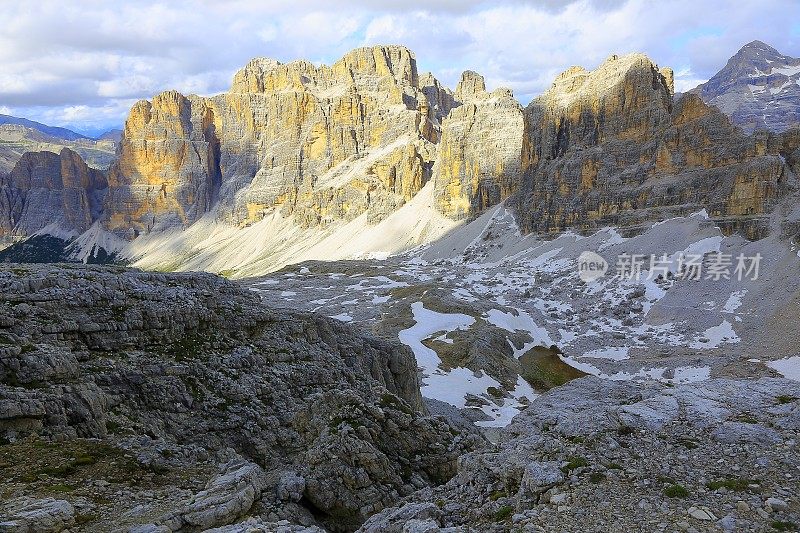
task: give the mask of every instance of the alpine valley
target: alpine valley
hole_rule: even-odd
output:
[[[676,95],[673,71],[642,54],[612,55],[594,70],[571,66],[525,107],[505,87],[489,91],[481,74],[466,70],[453,90],[417,68],[414,52],[399,45],[355,49],[331,65],[255,58],[236,73],[227,92],[208,97],[166,91],[132,106],[119,139],[75,139],[19,121],[7,127],[21,138],[63,139],[33,151],[10,153],[0,171],[0,426],[0,532],[117,531],[301,532],[708,531],[797,531],[800,512],[800,62],[757,40],[745,46],[708,83]],[[647,258],[633,276],[614,274],[622,258]],[[686,276],[686,255],[699,256],[703,275]],[[586,252],[608,272],[585,277]]]

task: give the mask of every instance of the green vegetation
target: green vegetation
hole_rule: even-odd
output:
[[[689,492],[686,488],[682,486],[677,484],[673,484],[665,488],[663,492],[666,497],[673,498],[685,498],[689,496]]]
[[[772,528],[778,531],[795,531],[799,528],[795,523],[787,521],[774,521],[770,524]]]
[[[389,393],[384,393],[380,399],[379,406],[386,408],[392,408],[400,411],[408,415],[413,415],[414,413],[412,409],[402,400],[393,394]]]
[[[761,483],[757,480],[753,480],[734,478],[727,478],[710,482],[706,485],[708,489],[714,491],[723,488],[732,491],[741,492],[750,490],[750,485],[757,485]]]
[[[502,521],[506,520],[512,516],[513,512],[513,507],[509,505],[505,505],[500,508],[495,514],[495,519],[498,521]]]
[[[754,415],[745,412],[738,416],[737,420],[743,423],[752,424],[756,424],[758,423],[758,419]]]
[[[590,482],[595,483],[599,483],[605,480],[606,479],[606,475],[604,473],[600,472],[593,472],[590,476],[589,478]]]
[[[797,400],[797,398],[789,395],[779,395],[777,398],[777,402],[782,405],[785,404],[791,403]]]
[[[558,356],[560,350],[552,348],[535,347],[521,356],[519,360],[522,367],[521,375],[533,388],[540,390],[549,390],[555,387],[560,386],[570,381],[588,375],[563,362]]]
[[[568,463],[564,466],[560,468],[566,475],[573,470],[584,467],[588,466],[588,461],[584,457],[576,456],[571,456],[567,458]]]

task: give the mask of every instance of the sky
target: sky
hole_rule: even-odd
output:
[[[253,57],[266,56],[285,62],[300,58],[328,65],[355,47],[379,44],[402,44],[414,51],[420,72],[430,71],[445,84],[453,88],[463,70],[472,69],[484,75],[489,89],[509,86],[523,105],[548,88],[557,74],[574,64],[593,69],[610,55],[637,51],[647,53],[657,64],[675,69],[677,91],[687,90],[712,77],[741,46],[758,38],[790,56],[800,56],[800,3],[796,0],[740,0],[736,2],[712,0],[495,0],[339,0],[176,0],[168,1],[78,0],[0,1],[0,112],[93,134],[121,126],[133,102],[169,89],[208,96],[228,90],[233,74]]]

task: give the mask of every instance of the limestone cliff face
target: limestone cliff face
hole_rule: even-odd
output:
[[[229,91],[213,97],[186,96],[170,90],[132,106],[115,160],[106,177],[88,168],[71,150],[58,155],[28,154],[9,176],[0,178],[0,236],[26,236],[53,222],[81,231],[100,219],[103,227],[128,240],[147,233],[190,226],[204,216],[241,228],[268,218],[282,218],[303,228],[322,228],[357,219],[369,225],[384,219],[410,200],[430,181],[434,208],[453,220],[471,219],[490,207],[507,200],[524,232],[554,233],[570,228],[586,231],[609,224],[634,229],[646,223],[705,209],[722,228],[758,238],[767,231],[767,212],[795,187],[800,163],[800,135],[793,133],[744,135],[720,111],[691,94],[674,99],[673,71],[656,66],[644,55],[613,56],[593,72],[574,66],[558,76],[551,88],[523,109],[507,88],[487,92],[483,77],[467,70],[453,91],[444,86],[431,74],[418,75],[414,54],[401,46],[356,48],[329,67],[299,60],[287,64],[257,57],[236,73]]]
[[[439,132],[436,116],[419,84],[414,55],[406,48],[392,46],[356,49],[332,65],[318,67],[304,60],[285,64],[264,57],[252,61],[235,75],[230,92],[211,98],[185,97],[173,91],[134,106],[126,126],[119,163],[112,172],[108,224],[111,229],[123,231],[132,224],[139,231],[191,224],[218,200],[217,217],[237,225],[247,225],[278,209],[285,216],[293,215],[303,226],[323,225],[335,220],[350,220],[366,212],[370,220],[378,220],[412,197],[429,178]]]
[[[795,181],[776,149],[770,150],[764,139],[746,136],[733,126],[722,113],[689,94],[673,103],[671,72],[661,71],[643,55],[634,54],[622,57],[613,56],[592,73],[576,66],[561,74],[550,89],[525,109],[525,139],[522,161],[524,176],[515,204],[525,231],[558,232],[570,227],[586,230],[609,224],[629,226],[704,209],[726,229],[739,230],[754,238],[764,233],[764,220],[757,217],[771,209],[777,200]]]
[[[65,147],[60,154],[49,152],[28,152],[23,155],[10,173],[4,177],[0,176],[0,237],[30,235],[50,224],[57,223],[64,229],[82,232],[89,228],[98,215],[102,193],[107,185],[104,173],[87,166],[78,154]]]
[[[156,229],[191,224],[211,208],[220,183],[219,162],[220,143],[216,135],[213,109],[202,98],[184,96],[174,91],[158,94],[151,102],[141,101],[134,105],[128,117],[120,144],[118,161],[111,167],[109,174],[110,189],[106,204],[108,228],[130,237]]]
[[[498,89],[491,93],[487,93],[483,77],[471,71],[463,73],[454,95],[457,107],[452,109],[442,123],[442,134],[434,170],[434,183],[436,204],[438,209],[447,216],[458,219],[471,217],[488,207],[499,203],[515,191],[520,181],[521,172],[520,168],[524,128],[522,108],[509,89]]]

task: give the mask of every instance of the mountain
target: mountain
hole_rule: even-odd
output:
[[[719,224],[753,238],[764,236],[766,220],[756,215],[768,213],[794,184],[778,147],[764,146],[764,139],[744,135],[730,124],[727,117],[690,94],[673,100],[672,70],[661,70],[644,55],[632,54],[621,57],[613,56],[592,73],[578,67],[563,72],[548,91],[531,102],[525,111],[527,140],[522,157],[524,175],[515,202],[519,223],[525,231],[560,232],[570,228],[591,229],[609,225],[628,227],[706,209]]]
[[[734,124],[741,127],[745,132],[750,133],[759,128],[780,132],[800,126],[800,59],[784,55],[763,42],[756,40],[744,46],[727,62],[726,66],[707,82],[689,92],[700,95],[706,103],[716,106],[729,116]]]
[[[106,176],[100,171],[89,167],[77,153],[64,147],[59,154],[48,152],[28,152],[23,155],[10,174],[0,178],[0,228],[0,232],[7,234],[16,233],[31,235],[48,226],[55,228],[65,228],[80,233],[88,230],[101,213],[102,192],[107,188]]]
[[[9,172],[25,152],[47,151],[58,153],[65,147],[74,150],[90,165],[96,168],[107,169],[115,157],[116,141],[110,138],[98,139],[93,139],[70,130],[46,125],[25,119],[0,114],[0,174]]]
[[[123,130],[119,129],[112,129],[103,133],[97,137],[97,140],[106,141],[111,141],[117,143],[122,139]]]
[[[0,125],[6,125],[6,124],[22,126],[26,128],[36,130],[49,136],[70,141],[75,141],[81,139],[91,139],[91,138],[81,134],[65,128],[49,126],[44,124],[26,119],[0,114]]]
[[[331,259],[400,252],[436,240],[501,202],[512,208],[521,231],[550,234],[572,229],[587,232],[612,224],[630,232],[641,231],[648,223],[705,209],[723,229],[757,239],[769,233],[771,212],[795,190],[800,138],[791,134],[747,136],[732,126],[726,116],[694,95],[673,98],[672,71],[658,67],[644,55],[612,56],[593,72],[574,66],[559,76],[549,90],[523,109],[507,88],[487,92],[482,76],[468,70],[453,92],[429,74],[418,75],[414,53],[398,45],[355,49],[331,66],[298,61],[286,64],[264,58],[254,59],[234,76],[230,91],[213,97],[186,96],[171,90],[134,104],[126,122],[117,157],[107,172],[107,187],[86,196],[102,198],[87,231],[84,218],[57,210],[51,217],[63,235],[81,236],[73,247],[85,259],[87,250],[114,247],[104,251],[146,268],[208,270],[239,276],[263,273],[304,259]],[[22,238],[45,227],[26,204],[25,184],[16,184],[17,211],[4,213],[6,238]]]

